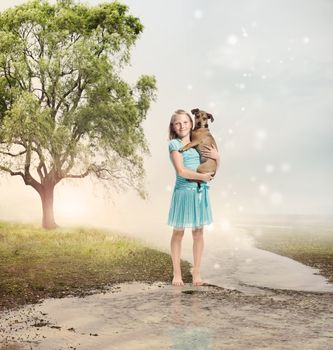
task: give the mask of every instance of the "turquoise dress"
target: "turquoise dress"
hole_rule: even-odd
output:
[[[167,224],[177,229],[183,229],[187,227],[195,228],[199,228],[212,223],[212,214],[209,195],[209,187],[206,182],[202,182],[200,188],[199,187],[197,182],[187,180],[176,173],[176,180],[172,196]],[[184,167],[196,171],[200,163],[200,154],[193,148],[190,149],[182,153]],[[180,139],[172,139],[169,143],[169,154],[171,159],[171,152],[175,150],[178,151],[183,145]]]

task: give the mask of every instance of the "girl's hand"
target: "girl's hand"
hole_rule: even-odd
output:
[[[212,180],[213,178],[214,172],[207,172],[209,173],[205,173],[201,174],[203,175],[202,181],[208,182]]]
[[[213,143],[211,146],[212,147],[204,145],[205,149],[201,151],[202,156],[213,159],[217,161],[220,159],[220,156],[218,151],[216,147],[215,147]]]

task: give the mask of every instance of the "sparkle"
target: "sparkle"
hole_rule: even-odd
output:
[[[197,19],[201,19],[203,16],[203,12],[200,10],[196,10],[194,13],[194,17]]]
[[[188,90],[192,90],[193,88],[194,87],[190,84],[188,84],[187,87]]]
[[[267,76],[266,75],[262,75],[261,78],[262,80],[266,80]]]
[[[245,28],[243,27],[241,28],[242,34],[243,37],[248,37],[248,34]]]
[[[171,185],[167,185],[166,187],[166,191],[169,192],[171,192],[172,188],[172,186]]]
[[[214,229],[214,224],[213,223],[211,224],[206,226],[207,231],[213,231]]]
[[[303,36],[302,42],[303,40],[303,44],[307,45],[309,43],[310,39],[306,36],[304,38]]]
[[[261,184],[259,187],[259,190],[260,194],[265,195],[268,193],[268,189],[266,185],[265,184]]]
[[[245,111],[245,107],[241,107],[241,112],[244,112]]]
[[[229,35],[227,39],[228,44],[231,45],[236,45],[238,43],[238,39],[236,35]]]
[[[265,168],[265,171],[268,173],[273,173],[274,171],[274,165],[270,164],[267,164]]]
[[[257,130],[256,134],[256,138],[261,141],[267,139],[267,134],[266,130],[262,129],[258,129],[260,130]]]
[[[243,212],[244,211],[244,207],[243,206],[239,206],[238,209],[239,212]]]
[[[281,164],[281,171],[285,173],[289,172],[290,170],[290,164],[288,163],[285,163]]]
[[[214,269],[219,269],[220,268],[220,264],[216,263],[213,265]]]
[[[232,129],[228,129],[228,133],[231,134],[233,134],[233,130]]]
[[[210,108],[213,108],[217,105],[213,102],[210,102],[209,105]]]

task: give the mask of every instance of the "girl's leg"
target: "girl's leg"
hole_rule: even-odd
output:
[[[182,240],[184,233],[184,229],[180,230],[173,229],[173,233],[170,244],[171,246],[171,253],[173,265],[173,277],[174,275],[172,282],[173,285],[179,285],[177,286],[184,285],[184,284],[182,280],[180,262],[181,250],[181,246]]]
[[[193,240],[193,253],[194,265],[192,269],[191,268],[191,272],[193,279],[193,285],[201,285],[204,283],[201,279],[200,272],[201,260],[203,252],[204,245],[203,234],[203,229],[202,227],[200,228],[196,228],[192,230]]]

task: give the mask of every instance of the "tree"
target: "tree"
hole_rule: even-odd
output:
[[[144,28],[139,19],[128,14],[128,7],[117,2],[105,3],[92,7],[69,0],[58,0],[54,5],[45,0],[34,0],[0,13],[0,170],[14,176],[20,176],[26,185],[31,186],[39,193],[42,203],[44,228],[53,228],[57,226],[54,219],[53,206],[54,187],[64,178],[83,178],[91,174],[100,179],[109,180],[111,185],[118,189],[133,187],[143,199],[147,194],[143,185],[144,177],[143,156],[150,153],[141,125],[155,96],[156,86],[155,77],[142,75],[132,87],[120,77],[121,70],[129,63],[131,48]]]

